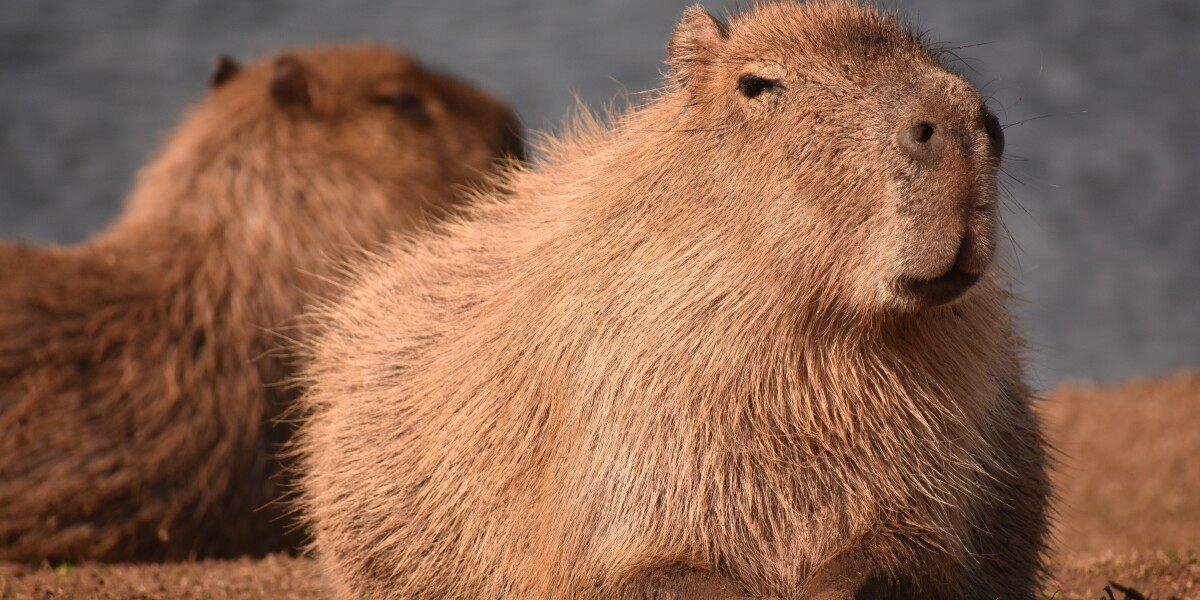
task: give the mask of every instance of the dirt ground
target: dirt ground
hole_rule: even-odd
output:
[[[1049,434],[1060,455],[1056,476],[1059,511],[1057,530],[1059,593],[1055,598],[1107,598],[1102,589],[1110,581],[1132,589],[1149,599],[1200,599],[1200,370],[1158,379],[1143,379],[1108,388],[1080,384],[1063,386],[1048,397],[1044,412]],[[1125,597],[1113,588],[1114,599]]]
[[[313,562],[307,559],[274,556],[259,560],[220,561],[166,565],[90,565],[66,567],[0,565],[0,599],[207,600],[262,600],[275,599],[313,600],[326,598]],[[1047,600],[1107,600],[1106,586],[1110,587],[1114,600],[1159,600],[1200,598],[1200,564],[1195,556],[1161,553],[1106,554],[1096,557],[1068,559],[1059,569],[1056,578],[1043,594]],[[1128,593],[1112,586],[1110,582],[1126,589]]]
[[[214,561],[156,565],[122,565],[36,566],[0,565],[0,600],[44,599],[163,600],[239,600],[310,599],[325,598],[315,566],[311,560],[281,556],[271,556],[258,560]]]
[[[1074,551],[1097,553],[1112,549],[1133,549],[1147,551],[1162,549],[1200,551],[1200,370],[1157,380],[1137,380],[1109,389],[1078,385],[1061,387],[1044,405],[1049,434],[1061,453],[1057,484],[1060,494],[1060,524],[1058,534],[1062,547]]]
[[[1057,477],[1061,500],[1054,578],[1042,595],[1051,600],[1200,600],[1200,372],[1189,372],[1157,380],[1140,380],[1109,388],[1069,384],[1049,395],[1044,411],[1052,439],[1061,456]],[[0,565],[0,600],[37,599],[173,600],[226,599],[314,599],[326,597],[314,564],[308,559],[274,556],[263,559],[155,565]]]

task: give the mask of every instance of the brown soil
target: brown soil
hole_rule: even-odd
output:
[[[1045,404],[1050,436],[1062,454],[1056,480],[1060,495],[1058,538],[1061,548],[1096,554],[1109,550],[1153,552],[1157,550],[1200,551],[1200,370],[1155,380],[1136,380],[1111,388],[1077,385],[1062,386]]]
[[[302,600],[326,598],[314,563],[308,559],[271,556],[261,560],[215,561],[158,565],[101,565],[42,567],[0,565],[0,599],[198,600],[203,599],[257,600],[261,599]],[[1055,600],[1107,600],[1106,585],[1112,590],[1114,600],[1137,600],[1142,597],[1154,600],[1184,600],[1200,598],[1200,556],[1160,553],[1107,554],[1089,557],[1072,555],[1062,562],[1053,581],[1044,592],[1044,598]]]
[[[41,599],[170,600],[312,599],[325,598],[314,563],[309,560],[276,555],[256,560],[214,561],[168,564],[139,564],[42,567],[0,564],[0,599],[7,600]]]
[[[1200,370],[1164,378],[1136,380],[1108,388],[1077,384],[1066,385],[1049,396],[1045,412],[1050,435],[1062,457],[1055,477],[1060,496],[1057,536],[1060,557],[1057,563],[1058,598],[1108,598],[1103,588],[1111,581],[1154,599],[1200,599]],[[1112,587],[1113,598],[1140,598]]]
[[[1069,384],[1049,396],[1045,410],[1052,437],[1064,458],[1058,476],[1063,506],[1058,529],[1059,551],[1054,578],[1043,594],[1049,600],[1129,600],[1200,600],[1200,457],[1200,372],[1190,372],[1158,380],[1137,380],[1111,389]],[[273,556],[258,560],[217,561],[160,565],[0,566],[0,600],[33,598],[92,599],[313,599],[325,597],[315,565],[308,559]]]
[[[1054,580],[1048,585],[1044,594],[1046,598],[1056,600],[1108,600],[1109,596],[1106,587],[1111,591],[1113,600],[1194,600],[1200,597],[1200,558],[1196,554],[1186,555],[1173,552],[1137,552],[1121,553],[1111,551],[1100,555],[1068,554],[1057,566]]]

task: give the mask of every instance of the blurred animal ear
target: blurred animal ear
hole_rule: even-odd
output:
[[[671,36],[668,45],[668,63],[676,80],[685,87],[698,80],[706,67],[714,62],[717,54],[729,36],[728,28],[699,5],[694,5],[686,9]]]
[[[210,76],[210,87],[215,89],[231,79],[241,71],[242,67],[238,62],[226,55],[222,54],[217,57],[214,62],[214,66]]]
[[[311,75],[307,67],[298,59],[291,55],[284,55],[274,60],[273,71],[269,86],[270,94],[277,104],[284,108],[299,108],[307,110],[312,108]]]

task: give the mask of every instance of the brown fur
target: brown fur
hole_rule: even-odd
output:
[[[293,395],[279,384],[290,368],[279,357],[263,357],[279,340],[265,329],[285,325],[314,294],[326,295],[331,262],[360,245],[379,243],[392,231],[410,231],[459,202],[456,186],[477,181],[504,149],[519,149],[515,117],[497,99],[457,81],[422,69],[404,55],[381,46],[346,46],[294,51],[244,69],[224,58],[217,63],[211,95],[191,112],[140,177],[123,215],[93,241],[73,247],[0,246],[0,559],[147,560],[263,553],[296,545],[298,536],[275,501],[286,483],[272,477],[280,468],[273,456],[291,428],[271,422]]]
[[[1042,575],[1048,489],[1044,446],[1021,371],[1018,340],[991,270],[997,220],[998,131],[977,92],[949,71],[894,19],[850,2],[759,5],[725,27],[698,8],[686,12],[670,43],[671,78],[661,94],[604,126],[585,118],[572,135],[544,147],[546,161],[507,180],[507,192],[477,204],[467,218],[365,263],[344,302],[326,307],[308,371],[310,420],[300,435],[306,508],[324,569],[340,597],[604,599],[729,598],[1033,598]],[[900,155],[897,135],[925,118],[937,121],[949,151],[929,164]],[[960,299],[912,292],[954,267],[981,279]],[[752,99],[741,90],[747,73],[778,82]]]

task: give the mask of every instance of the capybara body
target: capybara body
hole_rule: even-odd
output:
[[[276,454],[292,427],[275,421],[295,394],[283,384],[293,366],[274,351],[283,336],[303,335],[290,326],[313,294],[326,296],[338,257],[382,241],[393,232],[411,231],[460,203],[460,186],[473,184],[509,150],[519,150],[518,123],[502,102],[461,82],[423,69],[404,54],[380,45],[323,46],[284,53],[245,68],[223,58],[213,74],[211,94],[193,110],[144,170],[119,220],[91,241],[74,247],[0,246],[0,560],[153,560],[263,553],[296,546],[302,537],[277,500],[287,487]]]
[[[759,5],[725,26],[699,8],[688,9],[669,42],[670,79],[661,94],[604,125],[584,116],[571,133],[543,147],[544,160],[502,182],[505,190],[475,204],[467,216],[360,265],[350,292],[323,310],[306,375],[309,418],[299,435],[304,501],[321,563],[340,598],[732,598],[1033,598],[1042,576],[1048,490],[1044,445],[1021,372],[1019,344],[991,267],[998,233],[997,176],[1004,137],[978,94],[892,18],[855,3],[811,2]]]

